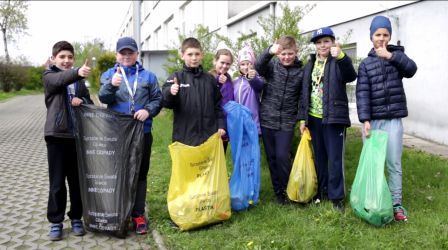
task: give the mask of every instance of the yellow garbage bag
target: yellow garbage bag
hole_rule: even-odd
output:
[[[210,137],[207,141],[198,146],[190,146],[177,142],[172,143],[169,147],[172,163],[172,170],[167,199],[169,214],[174,223],[178,225],[181,230],[187,230],[222,221],[229,219],[231,215],[230,199],[230,195],[223,144],[220,135],[217,133]]]
[[[307,203],[316,195],[317,191],[317,177],[313,157],[310,132],[307,128],[303,134],[300,141],[295,157],[289,179],[287,187],[287,194],[290,200],[302,203]]]

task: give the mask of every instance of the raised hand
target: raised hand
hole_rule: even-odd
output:
[[[119,87],[122,81],[121,67],[117,67],[116,71],[112,78],[112,85],[116,87]]]
[[[178,94],[180,87],[178,81],[176,77],[175,76],[173,80],[174,82],[171,86],[170,90],[171,94],[175,96],[176,95]]]
[[[248,79],[252,79],[256,76],[256,72],[253,65],[251,64],[253,63],[249,63],[248,71],[247,73],[247,77]]]
[[[220,84],[224,84],[227,80],[227,76],[224,74],[219,74],[218,81]]]
[[[89,60],[87,58],[83,66],[78,69],[78,75],[85,78],[90,74],[91,70],[91,68],[87,65],[89,64]]]
[[[342,51],[339,43],[337,42],[336,41],[330,49],[330,52],[332,57],[337,58],[340,54]]]
[[[283,49],[283,48],[280,44],[274,43],[271,47],[269,51],[270,54],[276,55],[280,54],[280,53]]]
[[[378,48],[375,49],[376,53],[377,56],[384,59],[388,59],[388,60],[392,57],[392,53],[391,53],[388,51],[386,45],[385,47],[385,43],[381,43]]]

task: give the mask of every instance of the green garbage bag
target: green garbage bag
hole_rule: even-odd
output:
[[[388,136],[386,132],[378,130],[370,130],[370,137],[365,140],[362,150],[355,178],[352,187],[350,198],[350,203],[354,213],[362,219],[376,226],[382,226],[392,221],[393,217],[393,210],[391,194],[384,174],[384,169],[386,154]]]

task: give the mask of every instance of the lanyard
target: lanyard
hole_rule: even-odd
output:
[[[139,67],[138,69],[138,64],[136,64],[136,72],[133,87],[133,91],[131,88],[128,79],[124,70],[121,66],[119,66],[121,71],[127,88],[129,93],[129,95],[131,102],[131,108],[130,110],[133,114],[135,111],[135,104],[134,97],[136,93],[138,77],[138,73]]]
[[[320,74],[317,79],[316,84],[320,84],[320,81],[324,73],[326,61],[327,61],[327,58],[325,58],[325,60],[323,62],[323,66]],[[317,58],[317,62],[315,63],[318,63],[319,62]]]

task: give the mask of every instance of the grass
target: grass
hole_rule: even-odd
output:
[[[0,102],[3,102],[13,97],[20,95],[27,95],[40,94],[44,91],[40,90],[34,90],[20,89],[22,90],[18,91],[13,90],[9,92],[6,92],[0,91]]]
[[[448,160],[406,148],[403,155],[404,176],[403,181],[404,204],[409,212],[409,223],[392,223],[380,228],[369,225],[354,215],[347,198],[345,214],[333,210],[330,202],[324,202],[319,205],[295,205],[281,206],[275,203],[269,173],[264,156],[262,156],[260,204],[246,211],[237,213],[233,211],[231,218],[223,223],[192,231],[181,232],[171,226],[166,201],[171,169],[171,162],[167,146],[171,143],[172,124],[170,111],[165,110],[154,120],[154,140],[150,171],[148,177],[148,200],[150,227],[159,231],[169,249],[325,249],[329,248],[346,249],[448,249],[448,164]],[[349,197],[361,150],[362,144],[359,131],[355,129],[349,129],[347,135],[345,167],[347,197]],[[228,165],[228,173],[231,174],[231,164]],[[230,155],[228,151],[227,156],[229,162]]]

